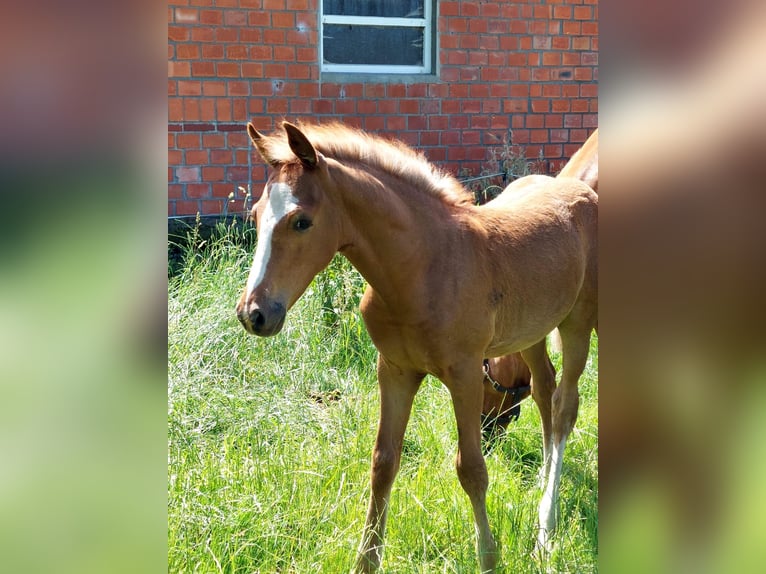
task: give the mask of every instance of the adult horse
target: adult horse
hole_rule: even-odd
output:
[[[485,360],[484,403],[482,411],[482,428],[487,439],[505,431],[509,423],[519,416],[519,406],[521,401],[531,394],[532,383],[531,374],[520,353],[514,353]],[[571,177],[581,180],[598,193],[598,130],[595,130],[561,170],[557,177]],[[544,444],[550,440],[551,404],[538,394],[534,397],[541,415]],[[554,346],[560,347],[557,335],[554,331]],[[553,366],[549,363],[549,371],[553,373]]]
[[[441,379],[451,394],[458,430],[457,474],[473,508],[481,571],[494,572],[499,556],[486,513],[487,472],[481,449],[482,359],[521,350],[536,383],[533,392],[552,396],[552,449],[543,456],[550,471],[541,506],[539,543],[546,544],[555,524],[555,506],[564,448],[579,409],[577,383],[585,365],[597,311],[597,195],[578,179],[529,176],[515,181],[508,190],[484,206],[474,206],[471,195],[451,176],[441,173],[408,147],[338,125],[297,127],[284,121],[283,131],[267,138],[248,123],[247,131],[262,158],[273,167],[263,194],[252,210],[259,234],[252,267],[235,312],[247,332],[266,337],[280,332],[287,312],[337,251],[344,255],[369,283],[360,307],[369,335],[379,352],[377,369],[380,393],[380,420],[371,464],[371,495],[356,570],[369,573],[380,566],[390,491],[399,466],[403,438],[415,394],[427,373]],[[545,335],[558,326],[564,355],[562,382],[556,389],[545,362]]]

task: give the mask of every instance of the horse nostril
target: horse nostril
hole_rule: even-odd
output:
[[[257,331],[262,329],[265,323],[265,317],[260,310],[255,310],[251,316],[251,321],[253,326]]]

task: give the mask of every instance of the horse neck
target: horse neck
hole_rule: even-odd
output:
[[[341,212],[341,252],[363,276],[373,289],[388,302],[397,303],[402,293],[411,292],[412,286],[418,284],[417,275],[425,272],[425,267],[421,262],[432,259],[442,244],[438,239],[450,232],[449,220],[446,213],[447,209],[440,199],[413,188],[411,184],[396,176],[338,165],[331,173]]]

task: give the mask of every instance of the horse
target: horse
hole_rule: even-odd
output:
[[[361,315],[378,354],[377,370],[380,398],[380,418],[371,461],[369,503],[355,567],[356,572],[375,572],[380,567],[391,489],[399,467],[404,434],[416,392],[427,373],[441,380],[450,393],[458,431],[457,476],[472,505],[478,558],[482,572],[496,572],[500,552],[490,528],[486,506],[488,475],[481,447],[483,359],[520,351],[533,377],[532,395],[552,405],[551,425],[543,444],[547,483],[539,509],[540,529],[537,542],[546,548],[556,524],[556,507],[564,448],[577,416],[579,398],[577,384],[587,359],[591,331],[597,326],[597,195],[578,179],[531,175],[515,181],[504,193],[480,207],[452,175],[443,173],[410,147],[337,124],[297,126],[285,121],[277,133],[264,136],[249,122],[246,130],[260,157],[272,167],[264,191],[251,213],[259,235],[248,278],[235,310],[246,332],[265,337],[279,334],[288,312],[314,278],[339,251],[369,283],[360,303]],[[563,346],[563,378],[557,388],[546,363],[545,336],[558,326]]]
[[[485,442],[489,443],[492,437],[497,436],[505,432],[510,422],[518,418],[520,411],[520,402],[531,394],[531,374],[520,353],[511,354],[485,360],[484,401],[482,412],[482,426]],[[581,180],[598,193],[598,130],[597,128],[560,171],[557,177],[573,177]],[[545,427],[550,416],[550,405],[537,403]],[[557,333],[553,332],[552,343],[554,347],[560,348]],[[553,371],[553,365],[549,363],[548,370]]]

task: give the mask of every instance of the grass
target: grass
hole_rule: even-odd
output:
[[[375,352],[356,308],[365,283],[344,259],[337,258],[315,281],[291,311],[282,334],[265,340],[246,335],[232,311],[245,281],[252,256],[253,239],[223,229],[204,241],[194,233],[169,281],[168,528],[168,572],[284,573],[347,572],[352,567],[363,524],[369,490],[369,463],[378,417],[378,398],[374,370]],[[503,548],[503,572],[595,572],[597,557],[597,343],[596,338],[581,388],[580,418],[567,446],[561,492],[558,548],[545,565],[532,557],[540,492],[535,479],[541,462],[539,416],[531,400],[524,402],[520,419],[486,456],[490,481],[488,508],[492,527]],[[393,488],[382,573],[478,573],[471,508],[455,474],[456,430],[449,394],[439,381],[428,377],[417,395],[403,450],[402,467]]]

